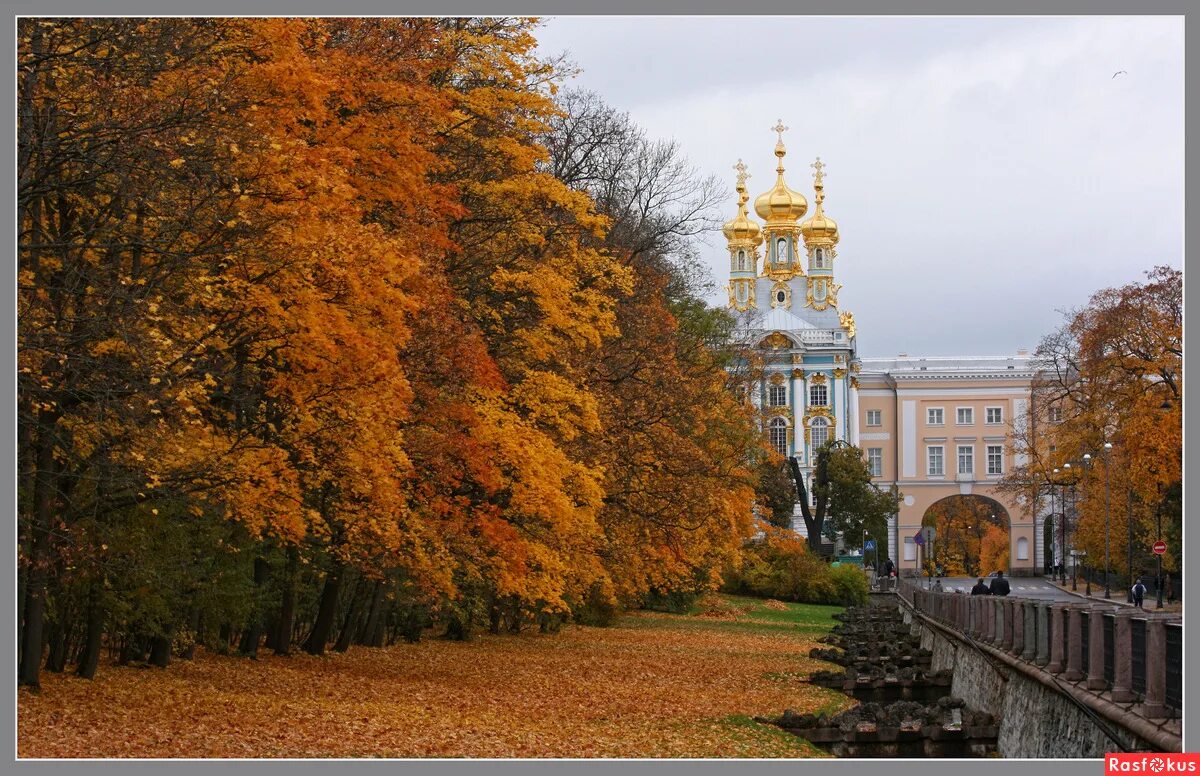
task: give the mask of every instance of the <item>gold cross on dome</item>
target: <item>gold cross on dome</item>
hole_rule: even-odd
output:
[[[776,125],[770,129],[777,132],[779,136],[779,142],[782,142],[782,133],[790,128],[782,124],[782,119],[778,119]]]
[[[815,162],[811,165],[816,171],[814,177],[815,180],[818,185],[823,182],[823,170],[825,166],[821,161],[819,157],[817,157]]]
[[[748,169],[742,160],[739,158],[738,163],[733,167],[738,173],[736,177],[738,184],[744,184],[747,179],[752,176],[746,171]]]

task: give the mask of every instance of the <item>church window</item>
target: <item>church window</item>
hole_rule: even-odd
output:
[[[779,385],[773,385],[769,386],[768,396],[769,400],[769,405],[773,407],[786,406],[786,386],[781,384]]]
[[[809,403],[813,406],[828,406],[828,390],[826,385],[822,384],[814,384],[809,387],[810,392]]]
[[[737,257],[737,269],[740,271],[747,271],[746,254],[744,250],[739,250]]]
[[[770,423],[769,431],[770,443],[773,448],[780,454],[785,456],[788,454],[787,433],[787,428],[786,421],[782,418],[774,418]]]
[[[819,248],[814,251],[814,257],[812,267],[815,269],[825,269],[825,255],[823,249]]]
[[[811,432],[811,445],[813,449],[820,448],[828,442],[829,436],[829,432],[828,421],[824,418],[818,417],[812,419],[810,424]]]
[[[786,238],[780,238],[777,240],[776,247],[776,261],[780,264],[788,263],[788,251]]]
[[[780,303],[784,303],[786,300],[786,292],[782,290],[779,290],[776,295],[777,301]]]

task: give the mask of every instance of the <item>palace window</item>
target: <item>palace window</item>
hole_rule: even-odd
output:
[[[881,414],[881,410],[867,410],[866,415],[866,425],[871,426],[882,426]]]
[[[810,392],[809,403],[813,406],[828,406],[828,389],[826,385],[822,384],[814,384],[809,387]]]
[[[1048,411],[1048,418],[1051,423],[1061,423],[1063,419],[1063,416],[1061,407],[1050,407]]]
[[[960,445],[957,450],[958,464],[958,474],[973,474],[973,446],[967,445]]]
[[[812,265],[812,269],[825,269],[827,268],[825,263],[826,259],[823,249],[817,248],[814,253]]]
[[[927,408],[927,425],[944,425],[944,413],[943,408]]]
[[[787,423],[783,418],[775,418],[771,420],[769,428],[769,438],[771,446],[780,454],[785,456],[788,454]]]
[[[768,390],[768,398],[769,406],[775,407],[786,406],[787,402],[786,397],[786,386],[782,384],[771,384]]]
[[[928,467],[927,471],[929,476],[944,476],[944,448],[941,446],[930,446],[927,448],[928,460]]]
[[[987,445],[987,475],[1003,475],[1003,445]]]
[[[991,425],[1003,423],[1003,407],[987,407],[985,417],[986,423]]]
[[[777,239],[776,248],[776,264],[784,264],[788,263],[788,250],[786,237]]]
[[[829,437],[829,432],[828,421],[824,418],[818,417],[812,419],[810,423],[811,433],[811,446],[814,450],[826,444]]]
[[[737,267],[739,271],[746,271],[747,269],[746,254],[744,250],[739,250],[737,256]]]
[[[882,477],[882,448],[868,448],[867,453],[867,459],[871,476],[878,477]]]
[[[1019,537],[1016,543],[1017,555],[1017,560],[1029,560],[1029,540],[1025,537]]]
[[[915,561],[917,558],[917,545],[916,545],[913,537],[909,536],[904,539],[904,561]]]
[[[973,408],[967,407],[958,407],[956,413],[956,423],[959,425],[969,425],[973,424]]]

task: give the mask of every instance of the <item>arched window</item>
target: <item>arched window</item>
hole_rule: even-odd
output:
[[[811,446],[814,450],[826,444],[829,437],[829,430],[828,421],[824,418],[818,417],[812,419],[810,423],[811,433]]]
[[[817,248],[814,253],[813,268],[818,269],[824,269],[824,254],[823,249]]]
[[[746,254],[744,250],[739,250],[737,256],[737,269],[740,271],[747,271]]]
[[[775,407],[786,406],[786,386],[782,384],[771,384],[768,391],[769,406]]]
[[[809,389],[810,391],[809,404],[813,406],[828,406],[828,390],[826,384],[812,384]]]
[[[788,255],[787,242],[786,238],[781,237],[777,240],[776,247],[776,261],[780,264],[788,263]]]
[[[1016,543],[1017,560],[1029,560],[1029,543],[1028,539],[1024,537],[1019,537]]]
[[[771,446],[780,454],[785,456],[788,455],[787,424],[783,418],[776,417],[770,421],[769,432]]]

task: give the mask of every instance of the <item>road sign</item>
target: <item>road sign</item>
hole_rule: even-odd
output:
[[[868,539],[864,544],[864,551],[870,551],[875,549],[875,541],[872,539]]]
[[[1167,549],[1167,546],[1165,542],[1160,540],[1155,543],[1152,548],[1154,553],[1158,555],[1164,555]]]
[[[924,536],[922,532],[918,532],[913,538],[914,543],[918,545],[924,545],[926,542]]]
[[[936,531],[935,527],[931,526],[927,526],[921,529],[925,536],[925,540],[928,542],[933,542],[936,537]]]

